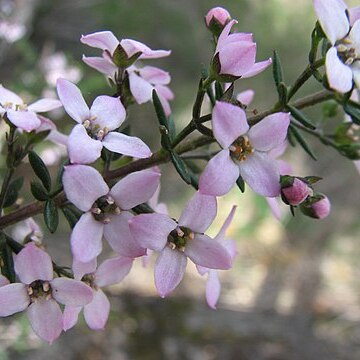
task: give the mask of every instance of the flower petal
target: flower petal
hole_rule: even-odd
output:
[[[117,129],[124,121],[126,116],[126,112],[120,98],[103,95],[97,97],[94,101],[91,107],[90,111],[90,115],[96,117],[94,123],[99,125],[101,129],[106,128],[111,131]]]
[[[119,181],[112,187],[110,191],[110,195],[114,198],[117,205],[123,210],[128,210],[140,204],[148,201],[154,193],[159,184],[161,174],[157,171],[151,170],[144,170],[140,171],[134,172],[128,175]]]
[[[5,317],[24,310],[29,306],[30,300],[27,290],[26,285],[19,283],[15,283],[6,285],[0,287],[0,317]]]
[[[241,103],[245,105],[249,105],[253,100],[255,94],[254,90],[249,89],[249,90],[242,91],[242,92],[237,95],[236,99],[241,102]]]
[[[70,201],[82,211],[86,211],[90,210],[95,201],[102,196],[108,194],[109,188],[98,171],[90,166],[82,165],[69,165],[64,168],[64,173],[62,179],[65,193],[69,201]]]
[[[133,217],[129,222],[130,230],[135,239],[142,247],[151,249],[157,251],[161,251],[166,245],[168,236],[172,230],[173,230],[177,227],[177,223],[172,219],[168,216],[164,214],[159,214],[154,213],[150,214],[143,214]]]
[[[103,57],[86,57],[84,54],[82,57],[83,62],[84,62],[89,66],[98,71],[112,78],[114,77],[118,69],[114,64],[107,59]]]
[[[276,219],[280,221],[282,217],[282,214],[279,202],[279,199],[275,197],[267,197],[265,198],[270,208],[271,212]]]
[[[349,30],[349,21],[346,14],[347,7],[345,3],[341,0],[313,0],[315,12],[323,30],[332,44],[335,44],[336,41],[341,39],[345,37]]]
[[[210,270],[208,274],[208,277],[206,285],[206,298],[208,306],[213,309],[216,309],[216,305],[218,301],[220,294],[221,289],[221,285],[219,280],[218,273],[216,270]]]
[[[93,301],[84,307],[84,314],[85,320],[89,327],[94,330],[100,330],[104,328],[108,319],[109,314],[110,310],[110,305],[109,301],[107,297],[101,289],[95,291]]]
[[[23,101],[18,95],[11,91],[5,88],[1,85],[0,86],[0,104],[4,106],[4,104],[8,103],[12,103],[14,105],[22,105],[23,103]]]
[[[140,59],[153,59],[165,57],[170,55],[171,51],[163,50],[153,50],[141,42],[130,39],[123,39],[120,43],[121,45],[125,50],[128,56],[130,57],[136,53],[138,52],[142,52],[142,53],[139,58]]]
[[[249,130],[248,135],[250,142],[254,149],[261,151],[268,151],[278,146],[284,142],[286,138],[288,129],[290,122],[290,113],[276,113],[271,115],[267,116],[261,121],[255,125]]]
[[[212,269],[229,269],[231,266],[231,258],[229,254],[225,248],[219,243],[210,238],[209,236],[205,235],[196,234],[194,240],[188,241],[185,247],[185,253],[195,264]]]
[[[246,160],[239,163],[240,173],[246,183],[251,187],[253,191],[263,196],[270,197],[274,197],[280,195],[280,176],[279,171],[276,165],[276,161],[268,157],[267,153],[255,152],[249,156],[248,156]]]
[[[154,272],[156,289],[161,297],[165,297],[178,286],[184,275],[187,263],[187,259],[183,252],[181,252],[175,249],[173,250],[166,246],[161,252],[158,257],[155,266],[155,274]]]
[[[202,194],[200,192],[196,192],[186,206],[181,215],[179,219],[179,225],[187,227],[193,231],[198,233],[202,233],[206,231],[213,221],[216,216],[217,212],[217,204],[216,197]]]
[[[149,82],[133,72],[129,74],[129,76],[130,90],[137,103],[140,104],[146,103],[152,99],[152,92],[154,88]]]
[[[63,314],[63,330],[66,331],[70,329],[75,326],[78,321],[78,317],[82,309],[82,306],[77,307],[71,306],[65,306]]]
[[[99,48],[103,50],[108,50],[112,55],[115,50],[119,44],[119,41],[111,31],[99,31],[101,32],[97,32],[85,35],[82,35],[80,40],[82,43],[92,47]]]
[[[326,69],[326,73],[330,87],[335,90],[341,93],[345,93],[351,90],[352,84],[353,74],[350,67],[344,64],[339,58],[337,54],[337,50],[334,46],[327,51],[325,65]]]
[[[221,151],[212,158],[208,163],[204,171],[200,177],[199,182],[199,191],[204,194],[210,195],[219,196],[223,195],[229,192],[235,183],[239,176],[239,167],[234,163],[230,157],[229,151],[230,150],[226,149]]]
[[[109,216],[110,222],[104,226],[104,236],[114,251],[120,255],[132,258],[142,256],[146,253],[146,249],[142,248],[134,238],[130,231],[128,222],[133,216],[130,212],[124,211],[117,215]]]
[[[0,287],[7,285],[10,283],[8,279],[4,276],[0,274]]]
[[[36,101],[28,106],[28,110],[34,112],[46,112],[62,107],[62,103],[59,100],[55,99],[48,98],[44,98],[37,101]]]
[[[154,85],[166,85],[170,83],[171,79],[170,75],[168,72],[156,67],[152,66],[145,66],[142,68],[138,69],[138,73],[139,72],[141,77],[150,83]]]
[[[248,131],[249,127],[248,123],[247,123],[245,111],[237,106],[231,104],[226,102],[221,102],[217,101],[214,107],[212,117],[212,124],[215,138],[220,144],[224,148],[228,148],[239,136],[244,134]]]
[[[226,232],[230,225],[233,219],[237,206],[233,206],[229,214],[223,224],[221,228],[217,234],[214,239],[214,241],[222,242],[225,238],[225,236]]]
[[[91,212],[87,212],[81,216],[79,220],[76,224],[72,232],[71,237],[71,245],[72,253],[76,260],[82,262],[88,262],[92,260],[100,254],[102,250],[102,242],[103,230],[104,224],[95,220]]]
[[[87,304],[92,301],[93,295],[93,290],[89,286],[82,282],[77,280],[62,277],[53,279],[50,283],[52,291],[52,295],[56,301],[62,304],[72,306],[83,306]]]
[[[29,284],[37,280],[41,280],[48,281],[52,280],[53,276],[53,268],[51,259],[49,255],[44,251],[40,249],[32,242],[30,242],[14,257],[15,271],[17,275],[22,283]]]
[[[68,149],[69,157],[71,162],[77,164],[88,164],[93,162],[97,160],[101,156],[101,152],[103,145],[101,141],[93,139],[87,134],[86,130],[83,125],[79,124],[73,128],[68,138]]]
[[[256,63],[246,72],[242,75],[242,79],[252,77],[260,73],[270,66],[272,64],[272,60],[270,57],[269,59],[261,62]]]
[[[45,300],[45,298],[39,298],[36,302],[31,304],[27,310],[27,314],[32,328],[37,336],[51,344],[54,340],[58,338],[62,331],[63,326],[62,321],[62,313],[60,308],[56,301],[52,300]]]
[[[79,123],[81,123],[89,118],[89,109],[83,97],[81,92],[77,86],[69,81],[61,78],[57,79],[57,90],[59,98],[63,105],[65,110],[70,117]]]
[[[358,7],[354,7],[350,9],[349,8],[350,21],[350,25],[353,26],[356,21],[360,19],[360,6],[356,6]]]
[[[11,110],[7,110],[7,116],[10,121],[17,127],[25,131],[29,132],[33,130],[38,128],[41,124],[40,120],[34,112],[28,111],[17,111],[13,110],[9,109]]]
[[[95,274],[95,281],[98,287],[102,287],[116,284],[122,281],[131,269],[133,263],[133,259],[126,257],[119,256],[119,257],[114,258],[106,260],[100,265]]]
[[[86,274],[90,274],[95,272],[97,267],[97,260],[95,257],[94,259],[88,262],[84,263],[73,259],[72,269],[74,274],[74,278],[77,280],[81,280],[84,275]]]
[[[126,135],[121,133],[115,132],[109,132],[104,138],[102,142],[103,146],[104,146],[109,150],[113,152],[137,158],[144,158],[151,157],[152,153],[148,146],[140,139],[136,137]]]

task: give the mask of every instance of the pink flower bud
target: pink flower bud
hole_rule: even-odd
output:
[[[226,25],[229,20],[231,20],[231,16],[227,10],[221,7],[215,7],[210,10],[205,17],[205,20],[207,27],[211,28],[211,23],[212,21],[217,23],[223,27]]]
[[[303,202],[308,196],[312,194],[312,191],[307,184],[303,181],[297,178],[294,178],[293,183],[289,186],[283,187],[281,191],[284,202],[290,205],[295,206],[296,206]]]
[[[301,204],[300,208],[303,213],[308,216],[318,219],[322,219],[328,216],[330,212],[331,206],[331,204],[329,200],[325,195],[321,194],[316,194]]]

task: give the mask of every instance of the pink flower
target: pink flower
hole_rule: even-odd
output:
[[[199,180],[199,190],[204,194],[220,196],[230,191],[240,175],[248,185],[256,192],[263,196],[270,197],[277,197],[280,193],[280,177],[279,170],[274,160],[270,158],[269,152],[285,141],[290,120],[289,113],[277,113],[267,116],[260,122],[249,129],[244,110],[232,104],[217,101],[213,110],[212,121],[214,136],[223,149],[210,160]]]
[[[201,275],[208,274],[207,282],[206,287],[206,299],[208,304],[210,308],[216,309],[216,305],[220,295],[221,286],[217,270],[211,269],[197,265],[197,270]],[[237,254],[236,245],[234,240],[225,239],[225,234],[232,221],[234,215],[236,210],[236,206],[234,206],[231,211],[220,230],[214,239],[216,241],[220,243],[228,252],[230,256],[232,263]]]
[[[306,215],[313,218],[319,219],[323,219],[327,217],[330,213],[331,208],[331,204],[328,198],[328,197],[323,194],[317,193],[310,197],[300,205],[300,210]]]
[[[98,256],[102,250],[102,237],[104,236],[114,251],[121,255],[133,258],[144,255],[146,251],[135,242],[129,230],[128,222],[133,216],[129,210],[138,205],[145,202],[152,196],[159,184],[160,173],[152,170],[145,170],[129,174],[118,182],[110,189],[98,171],[87,165],[70,165],[65,168],[63,179],[64,190],[68,200],[81,210],[85,212],[75,226],[71,235],[71,246],[73,255],[76,261],[89,262]]]
[[[63,329],[66,331],[73,327],[77,323],[79,314],[82,309],[84,309],[84,315],[87,325],[94,330],[101,330],[105,327],[110,311],[110,304],[107,297],[101,288],[119,283],[129,272],[132,266],[133,259],[119,256],[114,258],[106,260],[98,267],[96,259],[95,259],[88,263],[81,263],[74,260],[73,267],[74,275],[75,279],[80,280],[92,288],[93,292],[93,300],[83,307],[65,306],[63,320]]]
[[[204,233],[210,225],[215,217],[217,209],[216,198],[211,196],[203,195],[197,192],[186,206],[178,222],[164,214],[142,214],[132,218],[129,222],[131,232],[140,245],[140,246],[160,252],[155,265],[155,283],[157,290],[161,297],[165,297],[173,290],[177,287],[184,275],[188,256],[195,264],[214,269],[227,269],[231,267],[231,257],[223,246],[206,235]]]
[[[313,0],[316,14],[321,26],[332,46],[328,51],[326,55],[326,62],[325,64],[328,81],[331,88],[341,93],[346,93],[352,89],[354,80],[357,87],[360,88],[360,17],[358,9],[354,11],[350,11],[350,20],[347,14],[348,9],[346,3],[341,0]]]
[[[219,61],[220,69],[217,69],[219,75],[230,75],[236,77],[248,78],[256,75],[266,69],[272,62],[271,58],[263,62],[255,63],[256,51],[256,43],[253,43],[252,34],[246,33],[238,33],[230,34],[231,29],[237,21],[232,19],[225,27],[219,37],[215,52],[215,59],[218,55]]]
[[[45,112],[56,109],[62,106],[61,102],[59,100],[46,98],[36,101],[29,105],[25,104],[21,98],[16,94],[0,85],[0,115],[6,115],[10,122],[18,128],[28,132],[36,129],[41,126],[41,121],[37,115],[37,113]]]
[[[282,186],[281,193],[283,199],[285,203],[290,204],[288,205],[296,206],[302,203],[307,197],[313,193],[311,189],[306,182],[299,178],[295,177],[287,176],[286,178],[285,185]]]
[[[205,21],[207,26],[210,27],[212,21],[214,21],[220,24],[220,25],[225,26],[227,22],[231,20],[231,16],[229,12],[225,9],[221,7],[217,7],[210,9],[206,16],[205,17]]]
[[[59,97],[64,106],[65,110],[78,124],[73,129],[69,136],[68,143],[68,151],[71,162],[85,164],[94,162],[100,157],[103,146],[109,150],[118,153],[139,158],[145,158],[151,156],[151,152],[147,145],[139,138],[126,135],[113,130],[118,129],[124,121],[126,116],[126,111],[119,98],[102,95],[97,97],[89,109],[78,87],[65,79],[58,79],[57,85],[57,89]]]
[[[35,333],[41,338],[51,343],[59,336],[62,330],[62,313],[60,307],[57,302],[65,305],[76,306],[82,306],[88,303],[92,300],[93,296],[91,288],[79,281],[66,278],[53,278],[53,268],[50,256],[31,242],[26,245],[15,257],[15,271],[21,283],[6,284],[0,288],[0,316],[8,316],[26,310],[30,323]]]

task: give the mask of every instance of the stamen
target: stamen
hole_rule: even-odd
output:
[[[109,205],[111,205],[115,203],[114,199],[110,196],[108,196],[106,200]]]
[[[97,215],[101,214],[101,209],[99,208],[92,208],[91,211],[93,214],[97,214]]]
[[[90,120],[85,120],[83,123],[83,126],[86,128],[84,129],[88,129],[90,126]]]
[[[185,233],[179,228],[181,227],[177,227],[176,230],[176,232],[179,237],[183,237]]]

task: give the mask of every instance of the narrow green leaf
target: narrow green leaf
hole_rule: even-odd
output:
[[[315,155],[303,137],[300,133],[294,126],[290,125],[289,130],[292,134],[294,137],[302,147],[307,154],[313,159],[316,161],[317,159]]]
[[[68,205],[61,208],[62,211],[64,216],[69,224],[72,230],[80,218],[82,214],[82,212],[78,210],[78,209],[71,205]]]
[[[45,164],[41,158],[34,152],[30,151],[28,155],[29,161],[36,175],[41,181],[46,189],[49,191],[51,190],[51,179],[50,174]]]
[[[277,89],[282,81],[283,83],[284,81],[283,76],[283,72],[281,63],[280,58],[276,50],[274,50],[273,53],[273,76]]]
[[[236,182],[237,185],[242,193],[246,192],[245,191],[245,183],[242,177],[240,175]]]
[[[222,87],[221,83],[217,82],[215,82],[215,96],[216,100],[217,100],[221,99],[224,93],[223,87]]]
[[[176,135],[176,128],[174,120],[172,116],[169,116],[168,118],[169,132],[169,136],[171,141],[173,141],[175,139]]]
[[[317,128],[313,125],[313,124],[307,117],[305,114],[296,108],[290,105],[287,105],[287,107],[293,117],[302,124],[306,127],[313,130]]]
[[[13,259],[12,252],[11,248],[7,245],[5,236],[2,232],[0,235],[0,257],[1,273],[13,284],[16,280],[16,275],[14,269],[14,264]]]
[[[278,93],[281,104],[286,105],[288,100],[288,90],[286,86],[282,81],[277,88]]]
[[[49,196],[48,192],[47,191],[40,183],[36,181],[32,181],[30,187],[31,192],[35,199],[40,201],[44,201],[48,200]]]
[[[4,208],[9,207],[15,203],[18,197],[19,192],[21,189],[23,185],[24,181],[24,177],[19,177],[11,182],[6,193],[5,199],[4,202]]]
[[[157,94],[156,90],[153,90],[152,95],[153,102],[156,114],[160,125],[165,126],[169,131],[169,127],[167,118],[164,110],[160,100]]]
[[[50,232],[53,233],[55,232],[58,226],[59,220],[58,211],[55,203],[53,199],[50,199],[46,201],[43,214],[45,223]]]
[[[170,154],[172,163],[173,163],[175,168],[180,176],[187,184],[191,184],[192,179],[187,169],[186,165],[182,159],[180,158],[178,154],[173,151],[171,151]]]
[[[343,106],[345,112],[350,116],[352,120],[355,124],[360,125],[360,108],[359,108],[355,105],[349,102]]]

